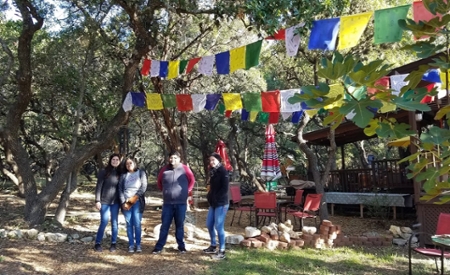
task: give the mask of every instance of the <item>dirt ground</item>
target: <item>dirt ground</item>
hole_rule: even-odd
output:
[[[108,251],[109,243],[109,238],[105,238],[103,242],[104,251],[100,253],[93,251],[94,242],[86,243],[79,241],[59,243],[41,242],[34,240],[14,239],[0,239],[0,275],[23,274],[57,274],[61,275],[70,274],[134,274],[196,274],[208,268],[207,261],[212,261],[209,256],[202,254],[201,250],[209,245],[207,230],[205,224],[207,209],[203,208],[198,208],[189,213],[189,219],[196,227],[199,234],[192,240],[186,240],[187,254],[181,255],[176,251],[177,246],[172,231],[162,255],[152,255],[151,252],[157,240],[154,236],[153,229],[160,221],[160,211],[156,208],[161,202],[158,192],[151,192],[150,203],[144,212],[143,221],[143,238],[142,243],[143,253],[127,253],[127,241],[124,220],[120,213],[119,218],[119,232],[118,251],[112,253]],[[79,193],[73,195],[64,227],[57,226],[48,221],[38,231],[61,232],[71,234],[77,233],[81,238],[89,236],[95,236],[99,223],[99,213],[95,210],[93,193]],[[402,226],[411,226],[411,219],[385,220],[366,218],[362,219],[358,217],[358,211],[347,216],[341,215],[330,216],[331,223],[341,225],[344,235],[358,235],[376,232],[380,234],[386,234],[391,224]],[[0,229],[10,230],[17,229],[28,229],[22,217],[24,201],[13,194],[0,192]],[[236,222],[230,227],[231,218],[233,213],[231,210],[227,215],[226,228],[227,235],[236,234],[244,234],[244,227],[250,223],[244,213],[239,226]],[[308,221],[305,225],[314,225],[313,221]],[[48,212],[53,213],[54,205]],[[109,225],[106,231],[110,230]]]

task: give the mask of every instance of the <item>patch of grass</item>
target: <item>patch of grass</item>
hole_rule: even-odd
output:
[[[210,268],[203,273],[204,275],[217,274],[225,275],[243,274],[247,275],[260,274],[283,274],[287,275],[300,274],[312,274],[323,275],[340,274],[391,275],[405,274],[408,269],[408,260],[399,249],[394,247],[374,249],[348,248],[342,248],[326,249],[320,250],[307,248],[303,249],[281,250],[270,251],[266,249],[248,249],[238,248],[227,251],[227,259],[220,261],[213,261],[209,262]],[[432,274],[434,270],[434,262],[426,260],[418,264],[415,258],[414,263],[414,274]]]

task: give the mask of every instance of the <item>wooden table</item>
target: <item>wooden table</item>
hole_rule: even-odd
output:
[[[450,235],[436,235],[431,237],[433,244],[434,244],[440,247],[441,253],[441,275],[444,275],[444,250],[450,248]]]

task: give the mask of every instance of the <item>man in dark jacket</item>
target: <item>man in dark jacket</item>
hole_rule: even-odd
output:
[[[163,248],[166,243],[170,226],[173,219],[175,222],[175,235],[180,253],[186,253],[186,250],[184,240],[184,222],[187,209],[187,203],[188,193],[193,189],[195,182],[195,178],[189,167],[180,162],[180,153],[175,151],[169,154],[169,164],[163,167],[159,173],[157,181],[158,188],[163,191],[163,202],[161,218],[162,222],[159,238],[152,253],[157,254],[161,253]]]

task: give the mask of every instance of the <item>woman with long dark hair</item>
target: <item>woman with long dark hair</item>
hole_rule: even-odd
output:
[[[128,252],[132,253],[135,252],[139,253],[142,252],[141,241],[141,222],[145,204],[145,199],[144,195],[147,187],[147,177],[145,171],[138,168],[135,159],[127,158],[125,162],[127,172],[121,175],[119,186],[119,199],[122,207],[122,211],[125,218],[127,229],[127,233],[129,245]]]
[[[118,186],[120,175],[120,154],[112,154],[109,158],[108,164],[105,169],[101,170],[98,175],[95,193],[95,208],[100,211],[100,224],[97,232],[94,249],[97,253],[102,251],[101,243],[103,238],[105,229],[111,219],[111,244],[109,250],[112,252],[116,251],[116,244],[118,233],[118,216],[120,205],[119,206]]]

